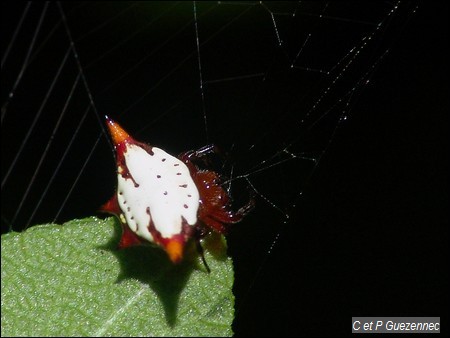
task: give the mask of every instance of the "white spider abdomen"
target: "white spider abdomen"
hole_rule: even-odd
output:
[[[117,195],[119,205],[131,230],[141,237],[153,243],[154,239],[149,227],[152,222],[155,229],[164,238],[170,238],[182,232],[183,218],[191,227],[197,223],[197,213],[199,205],[199,193],[187,167],[183,162],[158,148],[152,147],[152,154],[136,144],[127,143],[124,155],[125,165],[130,177],[122,173],[118,173],[118,184]]]

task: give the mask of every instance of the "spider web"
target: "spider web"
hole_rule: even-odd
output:
[[[222,161],[217,169],[226,177],[225,184],[237,208],[254,195],[257,208],[230,233],[230,251],[236,262],[236,332],[265,332],[264,316],[257,321],[251,314],[257,297],[263,305],[265,295],[258,293],[264,280],[273,272],[268,261],[293,260],[306,264],[300,256],[307,254],[303,249],[294,254],[284,248],[303,244],[308,224],[299,224],[299,214],[306,212],[305,195],[314,190],[314,182],[327,174],[323,161],[334,154],[336,140],[346,134],[350,124],[363,113],[360,105],[376,71],[383,63],[416,10],[416,4],[399,2],[222,2],[128,2],[8,3],[2,11],[3,44],[2,49],[2,196],[2,232],[22,229],[34,224],[65,221],[96,214],[98,207],[108,199],[115,187],[114,157],[104,127],[103,115],[107,114],[117,121],[136,138],[175,154],[212,143],[220,148]],[[267,309],[275,318],[276,308]],[[339,234],[340,228],[331,233]]]
[[[89,169],[102,149],[103,112],[110,114],[136,135],[175,153],[199,147],[207,143],[216,143],[232,156],[224,170],[230,177],[230,185],[242,179],[270,207],[287,219],[312,170],[325,152],[341,122],[345,121],[356,99],[387,50],[379,45],[389,22],[397,11],[397,5],[367,5],[287,2],[279,3],[250,2],[186,3],[162,3],[72,4],[63,9],[61,5],[28,3],[24,9],[17,7],[17,25],[9,27],[11,39],[3,54],[2,67],[4,74],[2,117],[3,135],[6,145],[2,188],[9,196],[12,189],[16,192],[3,218],[4,224],[18,228],[47,220],[60,221],[87,213],[84,205],[79,212],[72,199],[79,200],[87,181],[103,168]],[[259,180],[267,183],[266,175],[279,182],[273,188],[260,187]],[[45,209],[58,211],[54,216],[48,216]],[[301,171],[291,177],[290,168]]]

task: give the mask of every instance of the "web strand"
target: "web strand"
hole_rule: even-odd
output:
[[[33,173],[33,175],[29,183],[21,201],[12,220],[13,225],[14,224],[18,216],[21,211],[23,204],[28,196],[29,193],[35,181],[44,162],[58,130],[67,110],[68,105],[79,82],[80,78],[80,73],[76,78],[62,110],[61,114],[60,114],[56,124],[53,129],[52,133],[48,141],[37,166]],[[39,206],[41,200],[42,200],[43,196],[42,196],[38,203]]]
[[[19,14],[2,58],[2,74],[10,70],[14,53],[33,14],[36,24],[24,51],[24,61],[18,64],[3,103],[2,122],[11,123],[14,117],[10,112],[30,111],[29,117],[22,113],[26,125],[30,125],[9,156],[2,180],[2,192],[10,193],[17,180],[19,164],[31,153],[29,145],[36,140],[40,120],[50,131],[39,140],[43,146],[34,164],[25,163],[29,172],[13,210],[1,214],[3,223],[32,225],[47,207],[48,200],[58,200],[58,205],[52,205],[51,215],[43,220],[59,222],[80,216],[70,211],[81,199],[76,192],[83,196],[92,195],[93,187],[108,185],[113,190],[114,186],[104,177],[107,170],[114,174],[112,151],[105,160],[102,148],[106,142],[102,112],[115,114],[130,133],[142,135],[142,140],[174,151],[193,149],[211,141],[219,142],[225,158],[218,171],[226,177],[222,183],[234,201],[247,198],[248,192],[258,200],[254,214],[266,212],[275,218],[259,226],[274,228],[274,234],[255,268],[255,275],[247,294],[258,280],[267,260],[277,249],[277,243],[288,230],[306,189],[322,161],[330,151],[331,145],[355,113],[354,108],[379,65],[388,54],[391,23],[396,23],[402,13],[403,3],[373,5],[377,12],[367,13],[355,4],[344,6],[336,3],[268,2],[170,3],[160,8],[150,3],[151,15],[145,12],[142,3],[120,4],[106,15],[95,5],[86,3],[82,8],[58,2],[56,15],[49,2],[41,7],[28,4]],[[38,103],[29,101],[32,108],[21,106],[15,95],[25,102],[30,78],[43,75],[34,69],[42,67],[50,49],[65,48],[42,73],[48,74],[50,80],[38,82],[43,91]],[[105,197],[98,187],[98,195],[81,216],[93,215]],[[70,137],[60,137],[65,123],[71,125]],[[75,173],[68,175],[66,167],[76,168]],[[356,15],[350,16],[347,10],[355,8]],[[51,153],[61,143],[62,151]],[[53,193],[63,185],[64,193]],[[60,176],[70,177],[61,183]],[[37,193],[39,182],[45,182]],[[43,178],[46,169],[51,172]],[[45,167],[53,161],[51,169]]]
[[[200,88],[201,102],[202,111],[203,115],[205,132],[206,136],[206,142],[208,145],[209,141],[209,137],[206,110],[204,92],[204,87],[203,89],[204,83],[203,81],[202,68],[199,38],[198,27],[197,14],[196,1],[194,1],[193,4],[194,23],[195,27],[195,32],[197,52],[197,56],[199,73]]]
[[[2,58],[1,65],[2,70],[5,62],[8,57],[12,47],[17,38],[17,36],[21,28],[29,10],[31,3],[32,2],[28,1],[26,6],[19,21],[13,34],[11,38],[11,40]]]
[[[16,164],[23,151],[23,150],[35,128],[36,124],[40,118],[43,111],[50,97],[51,93],[52,93],[64,67],[67,61],[71,48],[69,47],[61,63],[45,96],[27,132],[12,162],[2,180],[2,188],[8,179]]]
[[[6,113],[8,105],[13,98],[16,90],[23,76],[28,65],[29,59],[39,33],[46,14],[49,3],[46,2],[42,11],[33,36],[26,55],[22,65],[22,67],[13,85],[11,90],[9,92],[8,97],[6,101],[2,106],[2,114],[1,121],[3,122],[4,117]],[[29,8],[27,5],[27,9]]]

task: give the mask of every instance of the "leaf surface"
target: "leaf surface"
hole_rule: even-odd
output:
[[[61,226],[53,224],[35,226],[22,233],[12,232],[1,236],[2,279],[1,292],[1,336],[221,336],[232,336],[231,326],[234,314],[234,298],[232,293],[233,277],[232,260],[225,254],[223,238],[210,239],[206,244],[205,257],[211,269],[211,274],[206,273],[197,255],[188,253],[182,264],[173,266],[161,249],[145,246],[116,250],[121,231],[114,217],[103,220],[93,217],[71,221]]]

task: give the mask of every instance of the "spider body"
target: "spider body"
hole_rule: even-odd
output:
[[[211,230],[222,234],[226,232],[228,224],[239,222],[252,206],[251,202],[236,212],[230,209],[230,198],[221,185],[220,177],[215,171],[199,169],[193,161],[214,150],[214,146],[207,146],[198,151],[191,151],[183,153],[177,158],[158,148],[136,141],[117,123],[106,117],[107,124],[112,138],[116,153],[118,185],[116,193],[100,210],[119,216],[123,231],[118,248],[123,248],[148,242],[159,246],[165,250],[172,262],[177,263],[182,260],[185,245],[192,238],[197,241],[197,248],[202,253],[199,240]]]

